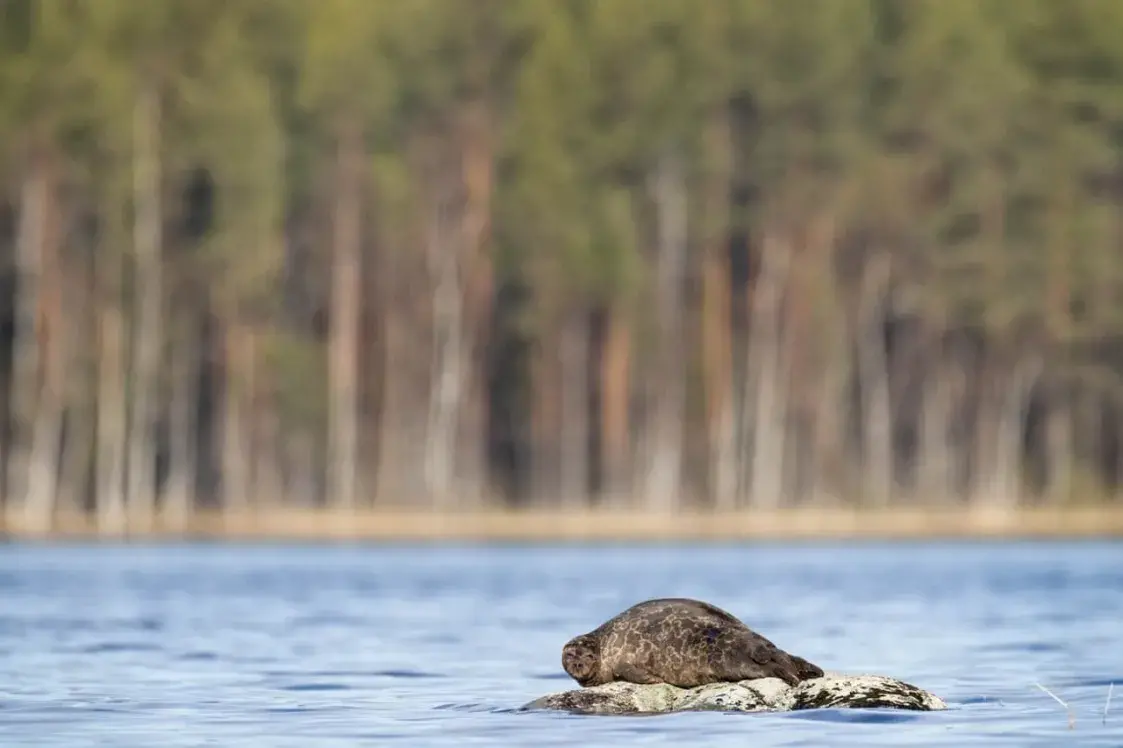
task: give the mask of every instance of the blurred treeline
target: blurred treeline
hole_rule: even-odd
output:
[[[0,335],[5,503],[26,522],[46,523],[57,510],[94,511],[107,528],[160,511],[184,520],[194,508],[286,505],[462,507],[489,504],[769,507],[811,502],[1056,502],[1114,497],[1123,480],[1123,1],[1095,0],[0,0]]]

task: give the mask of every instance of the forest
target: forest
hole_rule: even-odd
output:
[[[637,511],[761,511],[800,506],[1030,506],[1112,502],[1123,494],[1123,3],[1112,0],[241,0],[0,0],[0,492],[7,522],[49,528],[62,512],[88,516],[107,532],[209,512],[410,507],[442,512],[501,507],[625,507]]]

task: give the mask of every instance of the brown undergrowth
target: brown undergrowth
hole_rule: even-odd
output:
[[[226,513],[199,511],[176,523],[160,516],[148,522],[129,521],[125,533],[105,533],[92,517],[77,513],[56,515],[49,529],[23,526],[17,513],[0,518],[0,533],[9,537],[36,537],[61,540],[121,536],[154,540],[188,538],[233,540],[494,541],[523,542],[579,541],[669,541],[942,539],[947,538],[1066,538],[1123,537],[1123,506],[996,509],[899,508],[887,509],[807,508],[771,511],[661,513],[621,509],[556,510],[534,509],[488,509],[438,512],[410,510],[364,509],[351,512],[338,510],[270,507],[256,512]]]

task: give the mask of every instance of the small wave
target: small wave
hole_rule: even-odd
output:
[[[1118,691],[1123,688],[1123,675],[1114,677],[1086,679],[1077,679],[1063,682],[1063,686],[1067,688],[1100,688],[1107,689],[1113,687]]]
[[[1005,706],[1005,702],[1000,699],[994,697],[980,696],[964,698],[956,703],[960,706],[967,706],[988,705]],[[949,703],[949,708],[955,705]]]
[[[316,614],[292,617],[287,621],[288,625],[295,628],[326,626],[347,626],[362,627],[368,624],[368,620],[359,617],[340,615]]]
[[[158,652],[163,648],[155,644],[132,643],[126,642],[105,642],[82,647],[78,651],[84,654],[101,654],[124,653],[147,652]]]
[[[184,661],[215,661],[219,659],[219,655],[217,653],[209,651],[194,651],[181,654],[177,659]]]
[[[370,673],[371,675],[385,677],[405,679],[438,679],[445,678],[445,675],[423,671],[404,669],[389,669],[391,670],[374,671]]]
[[[448,703],[436,705],[434,709],[440,711],[450,711],[476,713],[507,714],[512,714],[520,711],[518,708],[490,706],[479,702],[467,702],[465,703]]]
[[[337,691],[352,690],[351,686],[339,683],[298,683],[283,686],[279,686],[281,690],[297,692],[316,692]]]
[[[905,710],[881,709],[816,709],[814,710],[804,710],[786,713],[782,716],[792,719],[838,723],[853,723],[866,724],[914,722],[923,718],[921,713]]]
[[[1045,653],[1063,651],[1065,647],[1061,643],[1040,641],[1029,641],[1025,642],[1007,642],[988,645],[984,647],[987,651],[996,652],[1039,653]]]

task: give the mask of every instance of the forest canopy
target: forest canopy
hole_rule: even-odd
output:
[[[1123,9],[1117,0],[704,0],[98,0],[0,0],[0,455],[4,505],[27,521],[48,524],[59,510],[90,512],[109,528],[203,508],[517,505],[766,508],[800,504],[1017,503],[1108,500],[1123,488]]]

